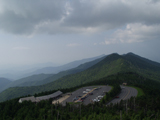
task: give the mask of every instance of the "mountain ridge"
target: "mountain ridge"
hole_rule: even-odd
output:
[[[72,61],[63,65],[59,65],[59,66],[56,65],[55,67],[51,65],[49,67],[48,64],[46,64],[38,66],[38,65],[37,63],[36,67],[30,68],[22,71],[18,70],[0,70],[0,76],[8,79],[18,80],[22,78],[23,78],[37,74],[42,74],[40,73],[44,74],[42,73],[47,74],[56,74],[62,71],[74,68],[86,62],[88,62],[102,57],[106,55],[104,54],[101,55],[89,58],[86,58],[79,60]],[[20,68],[23,69],[23,68],[24,67]]]
[[[47,84],[35,87],[30,87],[12,88],[8,89],[0,94],[0,97],[3,96],[3,98],[7,99],[11,99],[13,96],[8,92],[11,91],[11,89],[14,94],[18,93],[18,95],[14,97],[16,97],[24,95],[33,94],[44,91],[48,91],[50,90],[64,88],[74,87],[80,85],[90,82],[95,81],[108,76],[110,75],[114,75],[120,73],[132,72],[141,75],[146,78],[150,78],[148,79],[159,81],[160,75],[160,67],[152,64],[136,56],[129,54],[124,55],[120,55],[116,53],[109,55],[99,62],[85,70],[79,73],[74,74],[65,76],[62,77],[57,80]],[[23,91],[23,94],[19,92],[19,91]]]
[[[39,69],[35,71],[34,70],[34,74],[42,74],[40,73],[49,74],[53,73],[52,74],[54,73],[55,74],[60,72],[63,71],[77,67],[80,65],[90,61],[92,61],[105,56],[104,54],[100,55],[95,57],[82,59],[80,60],[76,60],[72,62],[59,66],[55,67],[46,67]]]
[[[13,81],[9,84],[4,86],[2,90],[1,88],[1,91],[10,87],[16,87],[31,86],[36,86],[46,84],[62,77],[66,75],[73,74],[80,72],[86,69],[102,60],[105,57],[102,55],[100,55],[104,57],[102,57],[98,56],[93,58],[84,59],[85,62],[87,60],[88,62],[81,64],[79,66],[68,70],[62,71],[56,74],[46,74],[42,73],[40,74],[36,74],[23,78]],[[79,60],[79,64],[81,61],[82,60]],[[88,61],[88,60],[92,60],[93,61]],[[77,64],[76,61],[75,63]],[[98,59],[95,59],[96,58]]]
[[[27,86],[25,85],[29,86],[31,86],[26,84],[34,84],[34,86],[46,84],[50,82],[52,82],[64,76],[77,73],[82,71],[88,68],[97,63],[103,59],[105,58],[103,57],[101,58],[99,58],[95,60],[88,62],[82,64],[74,68],[68,70],[62,71],[56,74],[52,74],[52,76],[50,73],[50,76],[42,80],[34,81],[31,83],[29,83],[27,82],[20,86]],[[46,75],[48,75],[47,73]]]

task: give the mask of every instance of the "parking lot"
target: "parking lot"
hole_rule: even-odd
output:
[[[67,101],[68,102],[81,102],[83,101],[83,104],[87,105],[88,104],[92,102],[94,101],[92,100],[98,100],[98,96],[101,97],[99,96],[104,96],[105,94],[105,92],[107,92],[111,90],[111,87],[109,86],[87,86],[89,87],[84,87],[77,90],[73,92],[72,91],[72,95],[62,102],[62,105],[65,105]],[[84,93],[82,92],[86,91],[87,88],[88,92],[89,93]],[[82,98],[84,99],[81,101],[77,100],[81,98],[82,99]]]

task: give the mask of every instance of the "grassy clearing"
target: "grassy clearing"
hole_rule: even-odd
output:
[[[134,86],[129,86],[135,88],[138,92],[137,97],[139,97],[145,95],[142,89]]]

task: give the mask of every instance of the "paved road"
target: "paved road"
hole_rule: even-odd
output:
[[[110,102],[107,104],[113,103],[114,104],[120,102],[122,100],[126,100],[132,97],[133,96],[137,96],[138,92],[135,88],[124,86],[126,88],[122,88],[121,92],[118,96],[120,97],[118,98],[117,98],[114,99]],[[121,85],[121,87],[122,87],[122,86]]]
[[[86,99],[84,99],[83,104],[87,105],[88,104],[92,102],[90,100],[94,99],[100,95],[105,95],[104,91],[105,92],[107,92],[111,90],[111,87],[110,86],[87,86],[89,87],[84,87],[77,90],[71,93],[73,94],[67,99],[62,102],[62,105],[65,105],[67,101],[68,102],[73,102],[73,99],[77,96],[83,96],[84,95],[83,92],[84,91],[87,89],[91,89],[91,90],[95,88],[95,87],[99,88],[100,87],[100,89],[96,90],[95,89],[92,93],[94,94],[92,95],[88,95]]]

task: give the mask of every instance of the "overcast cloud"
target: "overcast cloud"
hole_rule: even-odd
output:
[[[0,3],[0,29],[10,33],[16,34],[20,34],[47,33],[52,34],[75,33],[94,32],[112,29],[129,24],[140,23],[143,25],[150,26],[160,24],[160,2],[156,1],[157,0],[152,1],[146,0],[142,1],[136,0],[132,1],[124,0],[99,0],[97,3],[97,0],[45,0],[47,1],[41,0],[26,0],[22,1],[18,0],[11,1],[1,0]]]
[[[26,63],[26,59],[30,58],[29,62],[34,61],[35,63],[38,59],[43,60],[40,62],[54,61],[58,61],[62,58],[59,54],[62,54],[65,58],[67,63],[67,58],[63,55],[66,54],[75,57],[78,59],[82,57],[87,57],[95,56],[101,54],[114,52],[119,51],[120,53],[134,51],[140,54],[158,61],[160,58],[156,58],[149,56],[149,53],[139,52],[137,48],[135,49],[131,47],[124,48],[127,45],[138,46],[146,51],[156,47],[157,44],[149,46],[149,44],[159,41],[160,35],[160,4],[159,0],[91,0],[0,0],[0,21],[1,49],[2,51],[7,50],[6,56],[10,56],[14,61],[18,61],[13,55],[21,56],[21,63],[24,60]],[[3,62],[7,61],[9,57],[4,57],[1,52],[0,56],[4,58]],[[55,57],[51,59],[50,55],[57,56],[57,60]],[[72,59],[73,57],[69,57],[68,61]],[[44,53],[43,59],[41,54],[41,53]],[[116,46],[117,49],[111,50]],[[15,51],[22,50],[18,53]],[[88,54],[91,50],[93,53]],[[94,51],[96,46],[97,51]],[[4,42],[9,41],[8,44]],[[84,52],[87,49],[88,52]],[[11,50],[14,50],[14,54]],[[76,53],[78,53],[77,57],[76,57]],[[111,47],[110,45],[115,45]],[[57,54],[56,54],[58,50],[58,55]],[[81,54],[80,51],[83,51]],[[144,48],[144,44],[146,45]],[[156,51],[152,51],[153,53]],[[47,43],[43,42],[46,41]]]

